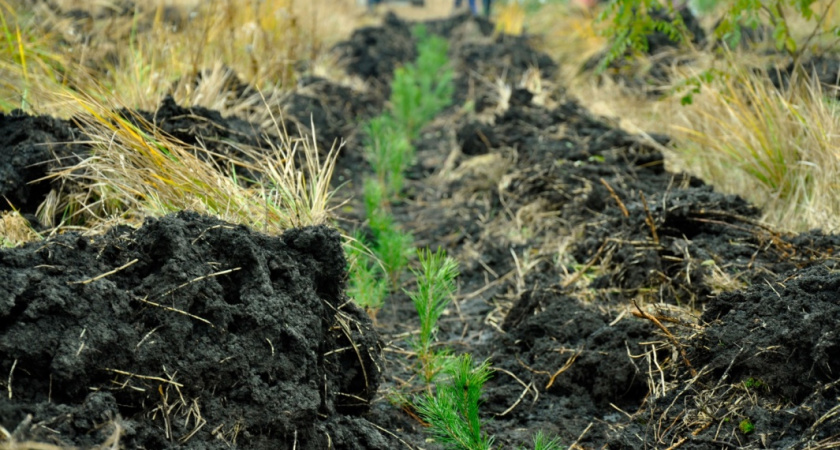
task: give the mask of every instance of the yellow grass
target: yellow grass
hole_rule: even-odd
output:
[[[561,83],[569,87],[569,93],[596,114],[612,117],[627,131],[667,133],[675,139],[675,147],[665,155],[670,170],[685,170],[703,179],[722,191],[741,195],[764,209],[764,220],[780,229],[799,231],[820,227],[827,231],[837,231],[840,226],[840,204],[837,179],[840,174],[840,112],[835,103],[824,101],[831,94],[822,92],[819,86],[802,82],[792,91],[780,93],[768,84],[767,76],[753,73],[746,64],[766,67],[768,61],[751,54],[738,55],[737,59],[745,64],[731,64],[737,73],[727,80],[705,83],[691,106],[681,106],[677,95],[652,98],[607,79],[601,79],[580,70],[582,63],[603,48],[605,41],[597,35],[600,25],[594,21],[595,12],[590,13],[568,6],[550,5],[527,17],[526,26],[532,32],[543,32],[542,49],[561,62]],[[700,52],[693,55],[696,60],[692,65],[674,71],[673,84],[715,65],[713,56]],[[840,10],[834,3],[819,2],[813,6],[817,12],[832,7],[822,27],[834,26]],[[805,40],[816,23],[792,20],[792,35]]]
[[[175,90],[176,101],[189,100],[189,93],[177,89],[177,83],[192,80],[200,71],[220,66],[228,67],[246,82],[267,92],[273,89],[287,89],[294,86],[296,67],[323,54],[336,42],[348,36],[356,24],[359,11],[353,3],[324,0],[269,0],[259,1],[223,0],[208,2],[180,1],[171,9],[171,1],[140,2],[132,14],[105,19],[74,21],[42,5],[35,6],[27,0],[0,0],[0,16],[4,34],[0,54],[0,73],[6,81],[0,85],[0,107],[6,110],[24,105],[33,111],[68,117],[80,112],[73,103],[51,104],[41,94],[69,86],[80,92],[97,92],[101,86],[107,90],[108,97],[130,107],[153,110],[162,96]],[[65,0],[58,3],[68,7],[80,6],[94,12],[108,9],[107,2],[77,2]],[[205,92],[205,101],[211,104],[217,100],[208,98]]]
[[[89,158],[54,175],[61,180],[82,188],[53,193],[39,210],[39,218],[45,224],[63,226],[82,225],[89,228],[116,223],[136,223],[147,217],[154,217],[181,210],[191,210],[218,217],[224,220],[249,226],[266,233],[277,234],[289,228],[326,223],[334,206],[330,201],[333,192],[330,183],[338,151],[335,147],[324,156],[320,156],[315,140],[290,138],[286,131],[275,125],[272,149],[266,154],[247,148],[240,149],[252,163],[213,154],[205,148],[185,144],[146,123],[140,117],[122,118],[111,104],[104,105],[89,96],[75,99],[86,112],[81,124],[94,151]],[[232,170],[235,166],[239,173],[246,168],[257,180],[240,180]],[[52,217],[63,216],[62,223],[52,224]]]
[[[765,220],[780,228],[799,231],[820,227],[828,231],[840,230],[840,111],[836,102],[828,100],[818,83],[798,82],[789,90],[782,92],[771,86],[765,75],[758,75],[751,71],[741,71],[725,79],[705,83],[691,106],[674,110],[674,136],[678,139],[674,155],[682,166],[724,191],[739,194],[764,208]]]

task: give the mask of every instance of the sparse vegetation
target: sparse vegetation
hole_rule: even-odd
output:
[[[426,393],[415,400],[415,406],[421,417],[430,424],[430,430],[438,443],[451,450],[488,450],[494,448],[495,438],[482,431],[482,421],[480,417],[481,396],[484,384],[490,379],[492,371],[488,360],[476,365],[468,353],[455,358],[444,370],[446,378],[435,384],[435,394]],[[541,430],[536,432],[533,438],[533,450],[561,450],[560,439],[550,437]]]
[[[448,42],[441,37],[429,34],[423,25],[418,25],[412,30],[417,42],[418,57],[415,62],[395,69],[390,100],[392,112],[396,120],[409,139],[415,139],[420,128],[433,118],[442,110],[450,104],[453,91],[453,74],[448,57]]]
[[[777,50],[787,52],[797,63],[815,38],[837,36],[840,26],[826,21],[830,13],[831,3],[825,9],[815,10],[816,0],[765,0],[761,1],[738,1],[722,3],[723,14],[713,31],[715,36],[733,48],[741,41],[744,27],[754,31],[760,26],[770,26],[773,40]],[[623,57],[629,52],[645,53],[648,49],[648,36],[654,32],[665,33],[673,42],[689,42],[691,33],[675,9],[686,5],[655,0],[622,0],[609,3],[600,17],[611,25],[604,29],[611,41],[610,47],[600,67],[605,68],[610,62]],[[806,21],[811,29],[798,38],[794,32],[794,19]],[[665,9],[669,18],[653,15],[654,11]]]
[[[376,314],[382,307],[389,290],[388,278],[384,276],[382,267],[377,262],[366,246],[364,237],[357,233],[352,239],[345,243],[349,266],[349,271],[352,275],[348,281],[348,294],[356,303],[367,311],[375,321]]]
[[[404,184],[404,173],[414,160],[414,149],[411,142],[421,127],[452,102],[452,71],[449,67],[447,54],[448,44],[445,39],[428,34],[423,26],[418,26],[413,30],[418,42],[418,59],[413,63],[396,69],[390,98],[391,108],[368,122],[366,126],[365,156],[376,176],[364,180],[363,199],[369,227],[373,236],[372,250],[387,274],[393,291],[398,291],[401,276],[413,252],[413,237],[397,224],[390,211],[390,204],[400,199]],[[358,276],[367,277],[367,273],[361,272]],[[358,275],[351,271],[351,278]],[[360,279],[359,284],[366,283]]]
[[[676,153],[688,170],[711,182],[726,192],[737,193],[764,207],[767,221],[794,230],[805,230],[817,227],[833,230],[840,228],[840,205],[838,201],[836,180],[840,171],[840,160],[834,150],[840,145],[840,118],[835,107],[824,101],[824,94],[819,82],[798,82],[783,92],[769,83],[766,78],[745,69],[728,76],[705,81],[700,94],[695,95],[694,104],[675,111],[674,131],[679,140]]]

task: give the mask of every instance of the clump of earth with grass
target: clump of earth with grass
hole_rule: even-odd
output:
[[[675,4],[654,8],[645,0],[602,6],[618,32],[601,61],[619,77],[574,77],[604,43],[585,35],[600,26],[581,5],[500,3],[490,20],[439,6],[385,5],[367,12],[348,5],[274,0],[238,4],[188,2],[165,8],[132,4],[83,8],[63,2],[1,4],[4,32],[0,116],[0,192],[4,198],[0,229],[0,449],[127,448],[386,449],[596,448],[833,448],[840,444],[837,413],[840,338],[835,223],[832,147],[839,122],[823,75],[807,80],[802,50],[825,42],[775,20],[770,58],[703,66],[716,51],[751,52],[765,41],[735,45],[736,9],[726,9],[721,20],[694,4],[699,21]],[[633,105],[635,115],[608,119],[600,95]],[[541,37],[521,33],[523,25],[540,31],[548,17],[564,21],[563,35],[549,27]],[[819,26],[832,11],[808,3]],[[649,80],[675,95],[653,100]],[[775,80],[762,74],[769,60],[782,69]],[[675,128],[663,127],[662,110]]]

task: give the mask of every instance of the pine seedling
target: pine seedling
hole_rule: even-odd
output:
[[[385,194],[385,188],[382,182],[375,178],[365,178],[363,188],[363,198],[366,215],[371,223],[371,229],[379,229],[385,226],[383,223],[384,218],[382,217],[385,212],[384,208]]]
[[[416,133],[424,121],[420,114],[420,106],[423,94],[420,89],[419,82],[416,80],[417,72],[412,64],[407,64],[406,66],[400,67],[395,70],[391,87],[392,91],[390,99],[391,107],[396,120],[403,125],[406,134],[409,139],[416,137]]]
[[[377,312],[383,307],[388,288],[387,280],[382,275],[382,268],[373,258],[367,249],[364,238],[360,233],[356,233],[352,241],[345,244],[346,251],[349,263],[349,279],[348,294],[357,305],[365,309],[375,322]]]
[[[376,239],[376,244],[374,247],[374,252],[381,261],[391,283],[392,289],[397,290],[399,286],[400,275],[408,265],[409,258],[414,249],[413,244],[413,235],[398,228],[389,214],[385,214],[379,217],[383,225],[388,224],[379,228],[373,228],[374,236]]]
[[[456,450],[490,450],[494,439],[482,433],[479,413],[480,399],[483,386],[490,376],[490,367],[487,360],[474,368],[471,356],[467,353],[455,361],[444,371],[450,377],[444,382],[436,384],[436,393],[426,394],[416,401],[415,406],[420,416],[431,425],[431,430],[437,442],[447,449]]]
[[[412,162],[414,155],[414,150],[402,126],[389,115],[384,114],[369,121],[366,127],[367,137],[364,148],[366,158],[373,168],[378,180],[385,186],[389,199],[396,199],[402,190],[404,179],[403,173]]]
[[[533,442],[533,446],[534,450],[560,450],[563,448],[560,444],[560,439],[557,437],[550,438],[541,430],[534,435]]]
[[[441,249],[434,253],[429,250],[418,250],[418,255],[422,270],[412,270],[417,280],[417,291],[408,293],[418,313],[420,321],[420,332],[414,344],[420,363],[423,377],[427,384],[431,383],[442,368],[447,352],[434,352],[433,345],[437,329],[437,322],[450,302],[455,291],[455,279],[459,274],[458,264]]]
[[[424,123],[430,120],[442,110],[451,104],[454,91],[453,81],[454,73],[449,64],[448,54],[449,46],[448,41],[440,36],[428,35],[424,27],[419,26],[414,29],[414,33],[418,40],[418,57],[415,64],[417,74],[416,78],[422,94],[420,100],[420,114]]]
[[[409,258],[413,250],[413,238],[410,233],[402,231],[395,222],[394,218],[383,205],[384,187],[377,179],[369,178],[364,181],[364,200],[369,226],[372,232],[375,242],[372,248],[374,254],[381,262],[394,290],[398,288],[400,276],[408,264]]]
[[[416,139],[419,129],[450,103],[454,88],[452,84],[454,73],[449,66],[448,53],[448,42],[442,37],[429,35],[422,25],[414,28],[414,34],[418,41],[418,57],[415,62],[395,70],[390,101],[394,117],[404,128],[406,134],[409,139]]]

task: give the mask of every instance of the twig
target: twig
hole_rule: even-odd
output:
[[[626,207],[612,187],[610,186],[604,178],[600,178],[600,181],[605,187],[609,192],[611,196],[616,202],[622,213],[625,217],[629,217],[629,213]]]
[[[167,306],[154,302],[150,301],[145,298],[141,299],[139,298],[135,299],[143,303],[149,304],[163,309],[185,315],[194,319],[202,322],[207,324],[213,328],[217,328],[208,320],[182,310]]]
[[[176,287],[160,295],[158,298],[161,298],[170,294],[171,294],[177,290],[199,281],[209,278],[215,277],[228,274],[236,271],[241,270],[241,266],[236,268],[230,269],[202,276],[195,278]]]
[[[12,399],[13,395],[12,386],[13,377],[13,373],[15,369],[19,359],[15,359],[13,363],[9,373],[7,385],[8,397],[10,399]]]
[[[81,281],[76,281],[68,282],[69,285],[75,284],[79,284],[86,285],[103,278],[118,272],[125,269],[138,262],[140,259],[135,259],[113,270],[89,279]]]
[[[593,426],[594,422],[590,422],[590,423],[586,428],[579,436],[574,443],[572,443],[569,447],[570,450],[572,450],[576,448],[580,448],[578,444],[588,432],[591,428]]]
[[[533,386],[533,382],[527,385],[518,398],[511,406],[502,413],[496,414],[497,417],[502,417],[506,415],[512,411],[515,407],[519,405],[525,396],[526,396]]]
[[[372,422],[370,422],[370,424],[381,431],[386,433],[398,440],[409,449],[413,450],[413,447],[412,447],[405,441],[400,438],[395,434],[379,426]]]
[[[159,377],[153,376],[146,376],[120,370],[108,368],[104,368],[103,370],[118,374],[142,379],[158,381],[170,384],[177,387],[184,387],[184,385],[180,383],[167,379]]]
[[[576,353],[569,357],[563,366],[551,376],[549,381],[545,388],[546,390],[550,388],[553,384],[557,376],[563,373],[570,368],[577,358],[582,352],[580,349]]]
[[[646,216],[645,220],[651,231],[654,242],[658,246],[660,242],[658,234],[656,230],[655,223],[647,204],[646,198],[643,192],[640,189],[639,193],[640,197]]]

